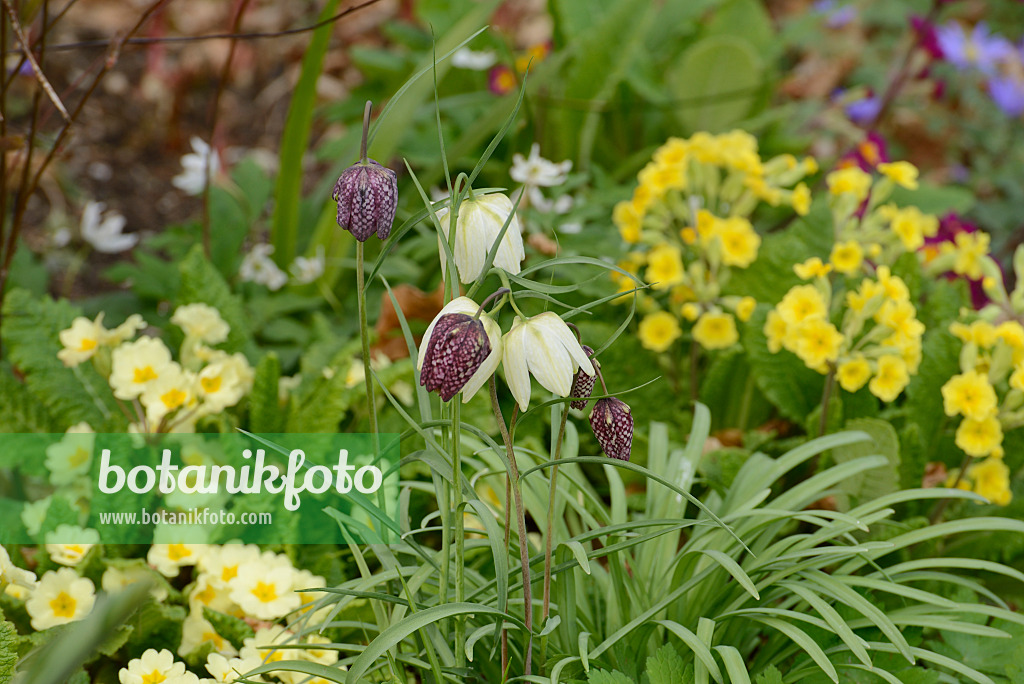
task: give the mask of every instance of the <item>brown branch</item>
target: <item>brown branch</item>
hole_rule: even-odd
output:
[[[16,12],[8,0],[1,0],[10,18],[12,31],[21,45],[25,57],[28,61],[41,87],[51,101],[64,118],[65,122],[70,122],[70,115],[46,77],[31,51],[30,43],[26,37],[22,28]]]
[[[48,21],[44,18],[43,25],[39,37],[34,40],[30,47],[30,51],[34,51],[42,43],[49,32],[66,13],[78,0],[69,0],[53,19]],[[11,72],[16,74],[22,67],[27,60],[25,52],[21,50],[11,51],[21,53],[21,58]],[[0,96],[5,95],[10,82],[0,79]],[[6,44],[0,44],[0,54],[7,54]]]
[[[219,33],[196,36],[175,36],[127,38],[121,41],[121,45],[147,45],[163,43],[186,43],[217,39],[254,40],[268,38],[274,38],[314,31],[321,27],[335,22],[350,14],[378,3],[381,0],[367,0],[363,3],[348,8],[329,18],[307,26],[273,32]],[[99,39],[52,45],[50,49],[54,51],[63,51],[83,48],[108,46],[117,40]]]

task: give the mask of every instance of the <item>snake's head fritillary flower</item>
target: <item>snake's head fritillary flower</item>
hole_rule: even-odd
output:
[[[514,320],[511,330],[506,334],[503,361],[507,384],[523,412],[528,409],[531,392],[530,373],[546,389],[561,397],[570,397],[574,377],[578,370],[593,376],[595,370],[589,358],[566,323],[555,312],[546,312],[524,320],[518,317]]]
[[[487,314],[476,315],[480,308],[478,304],[468,297],[458,297],[443,308],[428,327],[420,344],[417,366],[421,373],[421,383],[430,391],[438,390],[443,400],[449,400],[460,390],[463,394],[463,402],[467,402],[493,374],[502,358],[503,342],[499,325]]]
[[[490,343],[482,322],[468,314],[450,313],[438,319],[426,348],[420,382],[429,391],[437,391],[444,401],[449,401],[463,388],[491,352]]]
[[[574,376],[569,396],[575,399],[569,404],[573,409],[581,410],[585,407],[591,395],[596,382],[596,374],[587,374],[581,366],[576,372]],[[581,347],[588,358],[593,356],[594,350],[586,344]],[[595,359],[591,359],[592,364],[596,367],[600,365]]]
[[[634,421],[630,408],[625,402],[613,397],[597,400],[590,418],[590,423],[593,431],[604,453],[611,457],[628,461],[630,456],[631,444],[633,435]]]
[[[342,173],[335,186],[332,195],[338,206],[337,221],[339,226],[351,232],[360,242],[364,242],[375,234],[383,241],[389,236],[396,212],[398,194],[396,173],[371,159],[367,159],[351,166]]]
[[[520,223],[509,198],[499,192],[466,199],[459,205],[452,250],[461,283],[472,283],[480,276],[490,249],[501,233],[507,220],[509,224],[501,240],[493,260],[493,266],[500,268],[513,275],[520,272],[525,253]],[[449,207],[444,207],[435,212],[441,229],[439,240],[448,239],[450,228]],[[441,257],[442,276],[446,278],[447,260],[445,251],[442,246],[439,250]]]

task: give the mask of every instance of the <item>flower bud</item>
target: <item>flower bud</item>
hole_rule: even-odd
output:
[[[596,380],[596,373],[588,375],[581,367],[574,376],[569,396],[577,400],[570,402],[571,407],[578,410],[582,410],[586,405],[588,400],[592,393]],[[582,345],[582,349],[588,358],[594,354],[594,350],[590,347],[586,345]],[[596,360],[591,359],[592,364],[596,367],[599,365]]]
[[[397,208],[397,177],[395,172],[370,159],[351,166],[342,173],[333,190],[333,198],[338,203],[337,220],[340,227],[351,232],[360,242],[364,242],[375,233],[383,241],[390,233]]]
[[[420,382],[429,391],[437,391],[444,401],[450,401],[467,383],[491,352],[491,345],[483,323],[478,319],[462,313],[453,313],[439,317],[433,329],[424,356]]]
[[[617,398],[612,397],[598,400],[590,417],[590,423],[593,431],[604,453],[614,458],[629,461],[634,423],[629,406]]]

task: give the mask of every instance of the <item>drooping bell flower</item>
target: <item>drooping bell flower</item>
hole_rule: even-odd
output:
[[[420,383],[430,391],[437,391],[443,400],[448,401],[459,392],[463,392],[463,402],[467,402],[495,371],[502,358],[502,338],[500,328],[492,318],[482,313],[477,316],[480,306],[468,297],[459,297],[446,305],[428,327],[420,345],[417,366],[421,374]]]
[[[629,461],[634,423],[630,408],[625,402],[613,397],[598,399],[590,416],[590,423],[593,431],[604,453],[611,457]]]
[[[334,187],[332,197],[337,203],[337,222],[340,227],[351,232],[360,242],[364,242],[375,234],[383,241],[389,236],[396,213],[398,195],[397,176],[394,171],[367,157],[367,149],[371,103],[367,101],[364,113],[360,160],[342,172]]]
[[[593,375],[595,370],[589,358],[566,323],[555,312],[546,312],[527,319],[515,318],[511,330],[505,335],[503,360],[506,381],[521,410],[527,411],[531,394],[530,374],[546,389],[561,397],[569,397],[572,389],[574,376],[580,370],[589,375]]]
[[[364,242],[375,234],[383,241],[389,236],[397,209],[397,178],[396,173],[370,158],[351,166],[342,173],[334,188],[333,197],[337,203],[337,221],[339,226],[351,232],[360,242]]]
[[[596,382],[596,374],[587,374],[581,366],[576,372],[573,381],[569,396],[575,399],[569,404],[573,409],[581,410],[585,407],[591,395]],[[588,358],[594,355],[594,350],[586,344],[581,347]],[[596,367],[600,365],[595,359],[591,359],[591,363]]]
[[[458,209],[452,250],[459,278],[462,283],[473,283],[483,271],[487,255],[508,219],[509,224],[499,244],[492,265],[514,275],[520,272],[525,253],[521,227],[510,199],[503,194],[493,193],[463,200]],[[450,231],[449,207],[444,207],[435,212],[441,228],[438,241],[448,238]],[[447,265],[446,252],[442,246],[439,250],[441,257],[442,277],[446,277]]]

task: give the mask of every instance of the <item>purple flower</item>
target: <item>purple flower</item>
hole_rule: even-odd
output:
[[[598,400],[595,405],[590,417],[590,423],[593,431],[605,455],[622,460],[629,461],[634,423],[629,406],[617,398],[612,397]]]
[[[945,59],[960,69],[976,68],[987,74],[995,73],[1000,61],[1007,58],[1013,51],[1012,45],[1003,37],[991,34],[985,22],[978,22],[969,35],[959,23],[951,22],[936,28],[936,40]]]
[[[851,5],[836,6],[835,0],[817,0],[813,6],[814,11],[825,16],[825,24],[828,28],[835,29],[839,29],[849,24],[857,18],[857,9]]]
[[[878,115],[881,107],[881,100],[876,96],[871,95],[849,103],[845,105],[845,111],[850,120],[860,125],[868,124],[874,121]]]
[[[1017,75],[992,77],[988,85],[989,92],[996,105],[1009,117],[1017,117],[1024,113],[1024,79]]]
[[[459,313],[451,313],[438,318],[431,334],[423,360],[420,382],[429,391],[437,391],[445,402],[451,400],[467,383],[491,352],[491,345],[483,323],[478,319]]]
[[[942,59],[944,54],[940,45],[935,25],[925,18],[914,14],[911,18],[911,25],[917,37],[919,47],[926,51],[932,59]]]
[[[585,407],[592,392],[597,378],[596,373],[588,375],[583,368],[579,368],[574,376],[569,396],[576,400],[570,402],[570,406],[575,409],[581,410]],[[594,354],[594,350],[590,347],[586,345],[582,345],[582,349],[589,358]],[[599,366],[595,358],[591,361],[595,367]]]
[[[397,208],[397,177],[395,172],[368,158],[364,163],[356,163],[343,172],[335,185],[332,196],[337,203],[337,222],[340,227],[351,232],[359,241],[364,242],[375,234],[384,241],[390,233]]]

